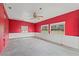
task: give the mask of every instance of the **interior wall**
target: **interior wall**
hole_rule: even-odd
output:
[[[8,18],[5,10],[4,9],[3,3],[2,5],[0,2],[0,53],[3,51],[7,44],[8,40]]]
[[[78,21],[79,15],[78,17],[79,13],[79,10],[75,10],[77,11],[73,11],[69,13],[68,13],[58,16],[57,16],[53,18],[51,18],[47,20],[40,22],[36,23],[35,25],[36,27],[35,32],[41,32],[41,26],[47,24],[49,24],[50,27],[50,24],[61,22],[65,22],[65,35],[74,36],[79,36],[79,26],[78,28],[79,24],[79,19]],[[49,31],[50,31],[50,30],[49,29]]]
[[[9,19],[9,32],[12,33],[20,33],[21,31],[21,26],[28,26],[28,32],[34,32],[35,30],[35,28],[33,27],[35,27],[33,23],[26,22],[17,20]]]
[[[35,24],[27,22],[16,20],[14,20],[10,19],[9,22],[9,32],[12,33],[17,32],[15,33],[20,32],[21,32],[21,26],[28,26],[28,32],[41,32],[41,26],[44,25],[48,24],[49,26],[49,31],[48,29],[49,33],[51,33],[50,28],[50,24],[61,22],[65,22],[65,35],[75,36],[79,36],[79,27],[78,29],[79,22],[78,17],[79,19],[78,14],[79,16],[79,10],[77,10],[70,12],[59,16],[53,17],[55,18],[51,18],[41,22],[39,22]]]
[[[67,14],[65,18],[66,18],[66,19],[65,28],[66,26],[65,31],[65,35],[74,36],[79,36],[79,10],[72,12]]]

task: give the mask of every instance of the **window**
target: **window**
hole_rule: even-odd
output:
[[[48,25],[44,25],[41,27],[41,31],[44,32],[48,32]]]
[[[64,25],[62,24],[60,25],[52,25],[51,28],[52,32],[53,30],[56,31],[64,31]]]
[[[64,34],[64,26],[65,24],[61,22],[62,23],[55,23],[51,25],[51,30],[52,34],[55,34],[60,35]]]
[[[26,26],[21,26],[21,31],[24,32],[28,32],[28,27]]]

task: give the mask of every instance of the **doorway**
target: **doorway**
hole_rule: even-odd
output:
[[[50,25],[51,35],[50,33],[51,40],[57,43],[63,44],[65,42],[64,38],[65,38],[64,34],[65,36],[65,22],[58,22],[60,23],[55,23]]]

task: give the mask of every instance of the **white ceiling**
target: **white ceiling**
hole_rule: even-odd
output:
[[[13,19],[25,21],[35,23],[46,20],[47,19],[60,15],[71,11],[79,9],[79,3],[68,3],[70,4],[66,3],[8,3],[3,5],[5,5],[5,8],[10,19]],[[44,18],[40,20],[34,19],[30,19],[32,18],[32,14],[34,11],[35,10],[40,9],[38,8],[42,8],[42,10],[40,12],[41,15],[45,17]],[[12,7],[12,9],[7,8],[9,7]]]

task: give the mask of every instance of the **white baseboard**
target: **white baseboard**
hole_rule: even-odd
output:
[[[19,38],[23,37],[34,36],[34,33],[10,33],[9,36],[10,40],[12,38]]]

